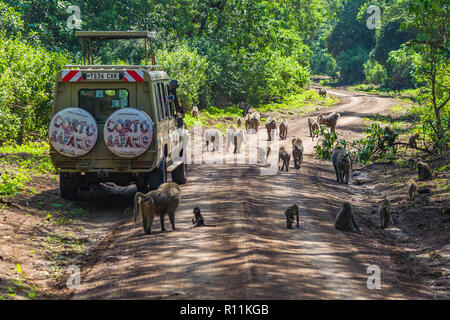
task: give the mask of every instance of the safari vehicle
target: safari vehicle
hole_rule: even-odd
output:
[[[187,135],[183,127],[184,109],[178,105],[176,90],[178,82],[170,79],[160,66],[156,65],[151,40],[156,37],[155,32],[143,31],[114,31],[110,32],[80,31],[74,35],[81,39],[83,64],[66,66],[57,74],[53,106],[49,131],[51,161],[60,173],[60,189],[62,197],[75,200],[79,190],[88,190],[91,185],[106,182],[112,182],[119,186],[126,186],[135,183],[139,191],[144,192],[158,188],[161,183],[167,182],[167,173],[171,171],[172,181],[182,184],[187,181],[186,170],[186,159]],[[110,39],[145,39],[145,65],[131,66],[107,65],[93,65],[92,42]],[[148,39],[150,43],[152,64],[147,64],[147,47]],[[85,42],[89,45],[86,65]]]

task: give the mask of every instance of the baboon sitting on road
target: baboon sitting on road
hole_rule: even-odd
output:
[[[294,223],[294,219],[296,216],[296,226],[299,227],[299,209],[297,205],[295,204],[291,206],[285,211],[285,212],[287,224],[287,228],[290,229],[292,228],[292,224]]]
[[[294,138],[292,141],[292,145],[293,151],[292,151],[294,163],[294,165],[296,169],[300,169],[300,167],[303,161],[303,144],[301,139],[299,138]]]
[[[162,232],[166,231],[164,224],[164,218],[166,214],[168,215],[172,226],[172,229],[175,230],[175,212],[177,209],[181,199],[181,193],[178,185],[172,181],[161,185],[158,189],[145,194],[137,192],[134,199],[134,220],[136,223],[138,210],[142,221],[145,234],[151,234],[151,228],[155,215],[160,217],[161,230]]]
[[[326,97],[327,95],[327,90],[325,88],[321,88],[319,91],[319,95],[323,97]]]
[[[391,210],[390,203],[388,199],[383,199],[380,203],[378,209],[378,214],[380,219],[380,223],[381,229],[387,228],[389,223],[389,221],[392,225],[393,223],[391,215]]]
[[[286,170],[284,171],[289,171],[289,167],[290,157],[289,153],[287,152],[284,146],[281,146],[279,150],[279,155],[278,162],[279,170],[283,171],[284,168]],[[280,168],[280,160],[282,160],[282,165]]]
[[[354,216],[353,210],[351,205],[348,201],[343,204],[343,207],[339,212],[336,217],[335,224],[335,228],[339,230],[346,231],[360,231],[355,221]]]
[[[418,192],[418,188],[416,182],[412,179],[409,180],[408,194],[411,201],[415,200],[415,198]]]
[[[417,162],[417,165],[419,177],[420,180],[428,180],[432,179],[432,174],[431,169],[428,164],[427,164],[424,162]]]
[[[204,219],[202,215],[199,207],[195,207],[193,211],[194,215],[194,219],[193,217],[192,222],[194,225],[194,227],[198,227],[206,225],[205,224]]]

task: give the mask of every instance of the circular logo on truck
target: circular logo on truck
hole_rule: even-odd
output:
[[[152,123],[149,116],[145,112],[131,108],[124,108],[113,113],[106,122],[104,128],[104,138],[109,150],[118,156],[126,158],[134,158],[144,153],[149,147],[153,138],[153,130]]]
[[[91,151],[97,142],[98,132],[96,121],[87,111],[79,108],[66,108],[57,113],[51,120],[49,128],[49,137],[51,145],[55,148],[58,153],[68,157],[79,157],[85,155]]]

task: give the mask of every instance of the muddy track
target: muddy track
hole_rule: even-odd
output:
[[[189,182],[182,186],[182,202],[176,216],[177,230],[160,233],[158,220],[153,224],[153,235],[145,235],[140,225],[135,226],[130,217],[114,227],[105,245],[98,250],[82,277],[82,289],[73,294],[73,299],[330,299],[429,298],[418,281],[401,274],[389,250],[365,233],[363,223],[361,234],[344,233],[336,231],[333,226],[334,218],[344,200],[353,201],[359,221],[358,209],[364,200],[359,186],[337,184],[331,164],[313,159],[313,146],[305,118],[290,120],[287,140],[279,142],[287,147],[294,136],[302,138],[305,148],[304,162],[300,170],[294,169],[292,163],[289,171],[270,176],[261,175],[261,165],[189,165]],[[355,137],[361,133],[360,125],[363,118],[385,110],[397,103],[395,100],[340,90],[329,90],[330,93],[341,98],[343,103],[332,109],[342,114],[337,129],[344,138]],[[369,265],[379,265],[382,273],[382,290],[368,290],[366,269]],[[296,202],[301,209],[300,228],[286,229],[284,210]],[[194,229],[191,224],[192,208],[200,206],[208,226]],[[266,131],[261,129],[260,140],[267,140]]]

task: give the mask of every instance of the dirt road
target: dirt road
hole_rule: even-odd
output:
[[[365,233],[365,225],[361,224],[361,234],[338,232],[333,226],[335,216],[344,201],[352,201],[355,207],[357,223],[361,221],[360,216],[365,200],[360,186],[337,184],[331,163],[319,161],[313,158],[314,144],[309,136],[306,118],[290,120],[287,140],[279,143],[288,146],[294,136],[302,138],[305,146],[304,164],[299,171],[294,168],[291,160],[291,170],[273,176],[261,175],[261,165],[189,165],[189,182],[182,186],[182,202],[176,216],[177,230],[160,233],[159,220],[155,221],[152,235],[145,235],[140,225],[134,225],[131,218],[117,223],[108,236],[100,254],[85,267],[82,274],[82,289],[74,292],[73,299],[309,299],[368,299],[429,298],[419,282],[402,273],[385,247]],[[342,113],[337,129],[344,138],[357,137],[361,132],[362,118],[381,112],[396,104],[395,100],[338,90],[328,91],[342,99],[342,103],[331,110]],[[286,229],[284,210],[294,202],[300,206],[300,228]],[[381,271],[381,290],[368,290],[367,285],[367,268],[371,265],[378,265]],[[196,206],[201,207],[208,227],[192,228],[192,209]],[[260,139],[267,140],[266,130],[261,130]]]

